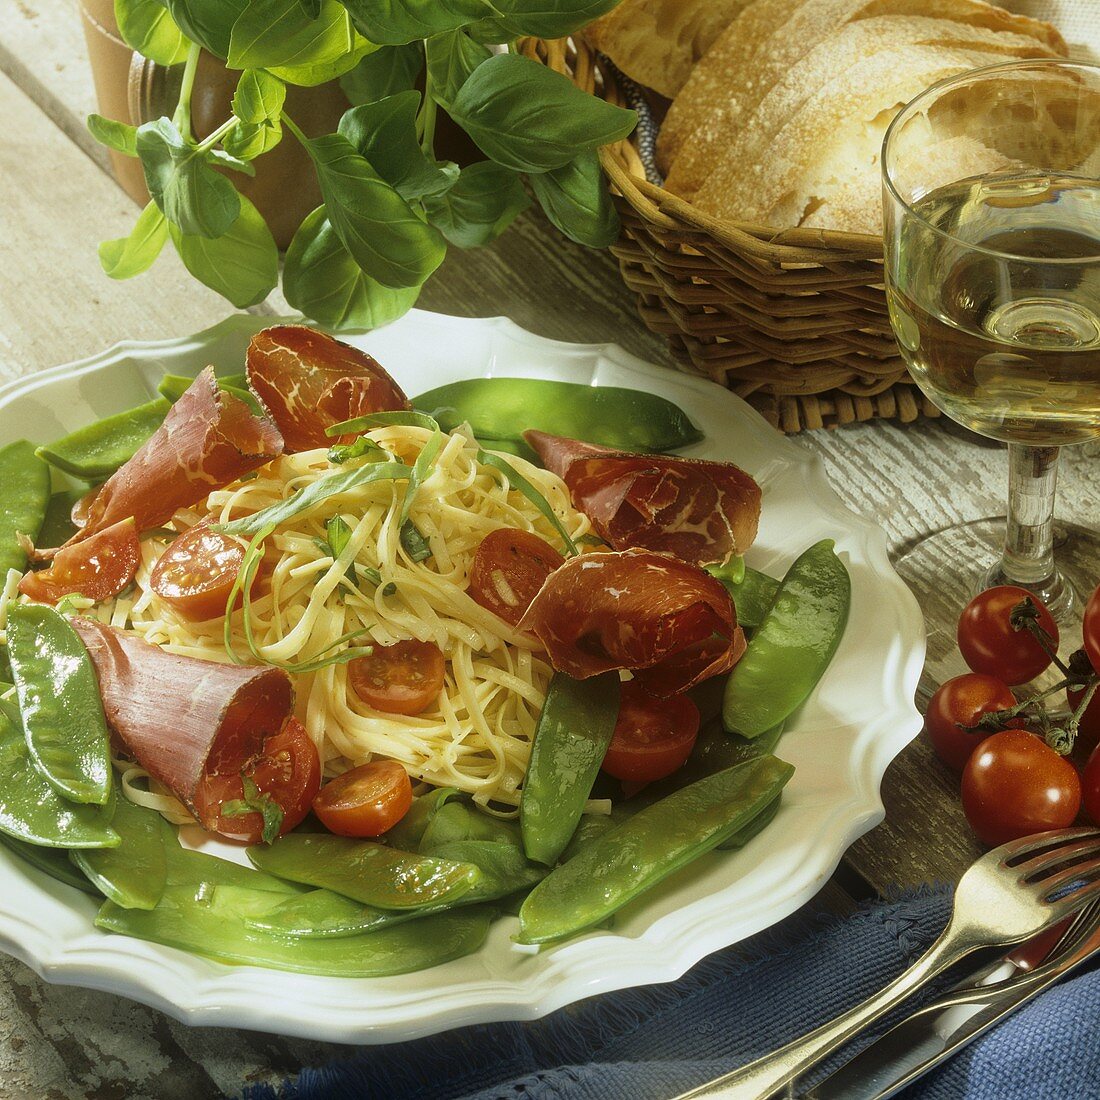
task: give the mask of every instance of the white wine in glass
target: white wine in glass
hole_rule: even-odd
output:
[[[892,326],[913,378],[934,403],[958,424],[1009,445],[1009,502],[1000,557],[990,551],[989,524],[966,524],[934,534],[911,549],[898,566],[918,591],[940,594],[952,587],[944,569],[966,571],[968,595],[993,584],[1012,583],[1032,590],[1050,606],[1071,646],[1080,610],[1079,587],[1086,596],[1100,579],[1100,542],[1087,527],[1067,528],[1079,545],[1060,549],[1056,567],[1053,516],[1059,448],[1100,438],[1100,67],[1065,61],[1025,61],[974,70],[936,84],[905,107],[888,129],[882,152],[886,284]],[[942,609],[944,623],[930,622],[930,631],[952,642],[960,604]],[[1075,563],[1083,575],[1070,577],[1061,562]],[[1081,517],[1093,528],[1096,517]]]

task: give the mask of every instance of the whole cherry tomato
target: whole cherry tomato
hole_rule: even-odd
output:
[[[1053,650],[1057,649],[1058,629],[1050,613],[1040,601],[1025,589],[1013,586],[1001,586],[981,592],[964,609],[958,625],[958,644],[966,664],[975,672],[996,677],[1011,685],[1025,683],[1042,673],[1051,663],[1051,657],[1027,628],[1016,629],[1010,621],[1011,610],[1029,598],[1038,610],[1038,625],[1048,634]]]
[[[1094,668],[1100,669],[1100,586],[1098,586],[1088,601],[1083,619],[1083,628],[1084,648]]]
[[[967,762],[962,775],[962,805],[969,824],[978,838],[991,847],[1037,832],[1067,827],[1073,823],[1081,806],[1081,782],[1073,765],[1046,745],[1040,737],[1021,729],[1008,729],[992,735],[980,743]]]
[[[960,772],[976,747],[989,735],[987,731],[970,731],[964,728],[975,726],[984,714],[1013,707],[1017,700],[1005,683],[995,677],[974,673],[969,673],[951,679],[942,684],[931,698],[925,718],[925,730],[938,757],[945,763]]]

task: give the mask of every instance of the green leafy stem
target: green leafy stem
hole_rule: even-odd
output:
[[[515,52],[515,41],[523,36],[564,37],[613,8],[619,0],[114,0],[120,30],[128,45],[160,65],[184,67],[173,114],[134,126],[92,114],[87,125],[98,142],[140,161],[151,198],[128,237],[101,243],[100,262],[110,278],[131,278],[150,268],[169,239],[192,275],[242,309],[263,300],[279,282],[279,251],[266,222],[246,194],[258,160],[277,146],[288,131],[307,153],[324,202],[305,217],[286,250],[282,273],[284,295],[291,306],[333,330],[376,328],[408,311],[450,247],[471,248],[492,242],[535,199],[558,230],[579,243],[603,248],[616,238],[619,222],[596,157],[599,147],[629,135],[637,116],[580,91],[567,77]],[[192,106],[202,49],[240,73],[228,117],[201,138],[194,133]],[[286,112],[287,85],[312,87],[338,80],[351,104],[334,133],[310,135]],[[462,166],[436,157],[436,133],[443,114],[466,132],[485,158]]]

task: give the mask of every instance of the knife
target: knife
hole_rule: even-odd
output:
[[[909,1016],[811,1089],[792,1093],[802,1100],[886,1100],[919,1078],[1051,985],[1072,972],[1100,950],[1100,907],[1090,906],[1058,936],[1047,933],[977,971],[930,1004]]]

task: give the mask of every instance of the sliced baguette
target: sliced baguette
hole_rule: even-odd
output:
[[[996,62],[1002,55],[940,46],[905,46],[876,53],[821,87],[774,136],[767,159],[747,166],[721,162],[692,200],[704,213],[773,226],[796,226],[848,186],[862,178],[877,179],[879,150],[886,127],[903,104],[936,81],[970,68]]]
[[[693,66],[750,0],[623,0],[617,7],[584,29],[584,38],[595,48],[609,57],[621,71],[631,78],[669,98],[675,96],[687,79]]]
[[[1055,53],[1064,55],[1067,47],[1055,28],[1048,24],[1004,11],[980,0],[796,0],[757,0],[722,34],[696,68],[671,107],[657,142],[658,164],[672,181],[670,188],[690,199],[701,180],[698,165],[714,161],[713,149],[725,145],[732,130],[748,119],[776,84],[783,80],[793,67],[845,24],[888,15],[947,19],[976,28],[1013,33],[1037,40]],[[690,160],[682,167],[676,162],[690,144]],[[770,30],[761,23],[759,15],[769,15],[773,21]]]
[[[945,46],[951,48],[974,48],[1009,59],[1058,56],[1047,46],[1034,37],[944,19],[908,16],[880,16],[849,23],[813,48],[771,89],[750,117],[740,120],[726,119],[722,132],[712,141],[691,143],[675,161],[665,186],[671,191],[689,197],[696,193],[713,171],[719,158],[736,174],[730,185],[741,186],[738,165],[747,167],[768,156],[769,144],[780,129],[824,85],[877,53],[909,45]]]

